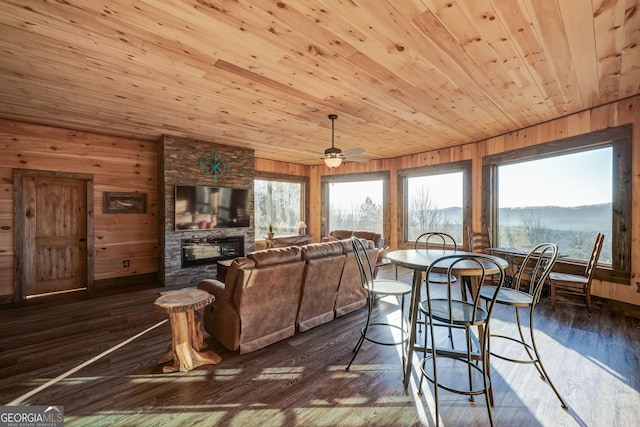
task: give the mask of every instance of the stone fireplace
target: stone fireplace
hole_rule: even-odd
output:
[[[236,239],[238,235],[244,237],[243,249],[245,253],[255,250],[254,212],[253,191],[251,191],[250,227],[217,228],[208,230],[193,229],[185,230],[175,230],[175,185],[197,185],[249,189],[253,190],[254,172],[254,150],[217,144],[212,142],[165,135],[161,140],[158,152],[159,223],[159,256],[158,269],[160,282],[167,287],[179,287],[194,286],[203,278],[216,278],[217,262],[200,262],[184,263],[184,242],[202,242],[203,250],[214,251],[210,242],[215,242]],[[213,154],[224,157],[229,167],[225,174],[216,181],[202,172],[200,166],[201,156]]]

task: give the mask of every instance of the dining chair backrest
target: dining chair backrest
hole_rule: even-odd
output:
[[[474,232],[470,226],[468,226],[467,231],[469,250],[470,252],[483,253],[488,249],[492,247],[490,233],[490,229],[485,232]]]
[[[416,240],[414,247],[416,249],[420,249],[424,243],[424,249],[429,249],[434,247],[443,250],[449,248],[453,248],[453,250],[457,250],[457,244],[454,238],[450,235],[446,233],[442,232],[425,232],[419,236]]]
[[[558,246],[552,243],[542,243],[531,249],[525,257],[521,265],[516,274],[515,283],[515,289],[523,290],[521,286],[525,280],[529,280],[529,285],[524,287],[533,298],[533,302],[537,302],[542,291],[542,289],[558,257]]]
[[[587,283],[591,283],[600,255],[602,249],[605,236],[601,233],[598,233],[594,245],[590,258],[585,270],[585,276],[587,279]]]

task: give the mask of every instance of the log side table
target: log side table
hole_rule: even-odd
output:
[[[171,351],[162,357],[158,363],[165,363],[173,358],[174,364],[170,366],[163,366],[163,373],[180,371],[185,372],[202,365],[218,363],[223,359],[213,351],[202,352],[203,344],[203,334],[201,330],[201,322],[195,320],[195,311],[212,303],[215,297],[202,289],[184,289],[171,292],[159,297],[154,303],[154,307],[160,311],[168,313],[170,318],[172,334]]]

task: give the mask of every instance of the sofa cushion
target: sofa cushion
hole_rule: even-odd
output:
[[[306,260],[334,255],[341,255],[343,252],[343,247],[341,243],[337,242],[329,242],[325,243],[321,243],[309,244],[302,247],[302,258]]]
[[[255,262],[255,268],[262,268],[269,265],[285,263],[295,261],[301,259],[301,248],[297,246],[292,246],[288,247],[267,249],[250,253],[245,257]]]
[[[296,322],[299,331],[304,331],[332,320],[335,316],[334,309],[337,293],[345,259],[341,242],[328,242],[306,245],[302,247],[302,257],[305,261],[305,269],[302,285],[300,303]]]

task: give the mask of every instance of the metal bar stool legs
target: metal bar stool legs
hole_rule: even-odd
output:
[[[401,324],[400,326],[387,323],[376,322],[372,323],[371,318],[376,299],[372,294],[368,298],[368,310],[366,324],[361,329],[361,335],[353,350],[353,355],[346,368],[347,372],[348,371],[359,352],[365,340],[380,345],[396,346],[401,345],[402,351],[402,359],[403,371],[404,371],[406,360],[406,351],[405,344],[407,340],[404,316],[404,308],[405,298],[403,294],[401,297],[401,306],[400,310]],[[383,326],[388,328],[392,328],[400,330],[400,341],[386,342],[380,341],[367,336],[370,328],[376,326]]]

